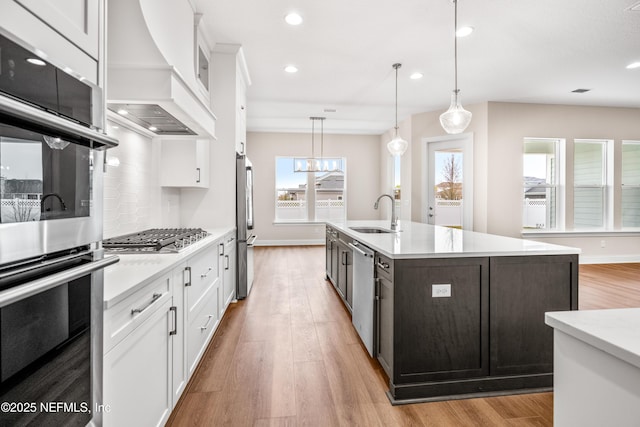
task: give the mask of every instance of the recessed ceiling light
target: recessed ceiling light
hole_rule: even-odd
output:
[[[417,80],[417,79],[421,79],[423,76],[423,74],[419,72],[414,72],[414,73],[410,75],[410,79]]]
[[[46,64],[44,61],[38,58],[27,58],[26,61],[31,64],[41,66],[45,66]]]
[[[465,26],[467,27],[463,27],[459,28],[456,32],[456,36],[459,37],[465,37],[471,34],[474,30],[474,28],[469,26]]]
[[[119,126],[115,125],[111,125],[111,128],[114,129],[119,129]]]
[[[158,128],[154,126],[149,126],[148,128],[149,130],[154,132],[158,130]]]
[[[302,17],[297,13],[293,12],[287,14],[284,19],[290,25],[295,26],[300,25],[303,21]]]
[[[635,62],[630,64],[625,68],[629,69],[633,69],[640,68],[640,62]]]
[[[123,115],[127,115],[128,113],[129,112],[125,109],[119,109],[117,112],[118,114]]]
[[[292,65],[289,65],[284,68],[284,70],[288,73],[294,73],[298,72],[298,68],[296,66]]]

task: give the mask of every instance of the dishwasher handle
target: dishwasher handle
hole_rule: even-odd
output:
[[[348,246],[355,250],[365,257],[369,257],[373,258],[375,256],[362,250],[358,247],[351,243],[348,243]]]

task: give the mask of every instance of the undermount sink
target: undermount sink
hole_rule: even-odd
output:
[[[384,233],[394,233],[396,232],[388,229],[387,229],[376,227],[348,227],[352,230],[362,233],[377,233],[375,234]]]

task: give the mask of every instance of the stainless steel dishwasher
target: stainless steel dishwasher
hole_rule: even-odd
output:
[[[354,240],[349,245],[353,251],[353,281],[352,322],[369,353],[373,357],[374,342],[375,330],[374,331],[375,319],[374,305],[375,295],[374,264],[374,251]]]

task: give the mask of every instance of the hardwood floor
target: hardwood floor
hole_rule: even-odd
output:
[[[255,248],[255,281],[250,297],[230,306],[200,365],[168,422],[170,426],[466,426],[551,426],[553,422],[553,393],[544,393],[392,406],[385,395],[388,381],[378,362],[369,357],[352,327],[349,314],[331,285],[324,280],[324,247],[303,247]],[[640,306],[640,265],[580,266],[580,309],[612,306]]]

